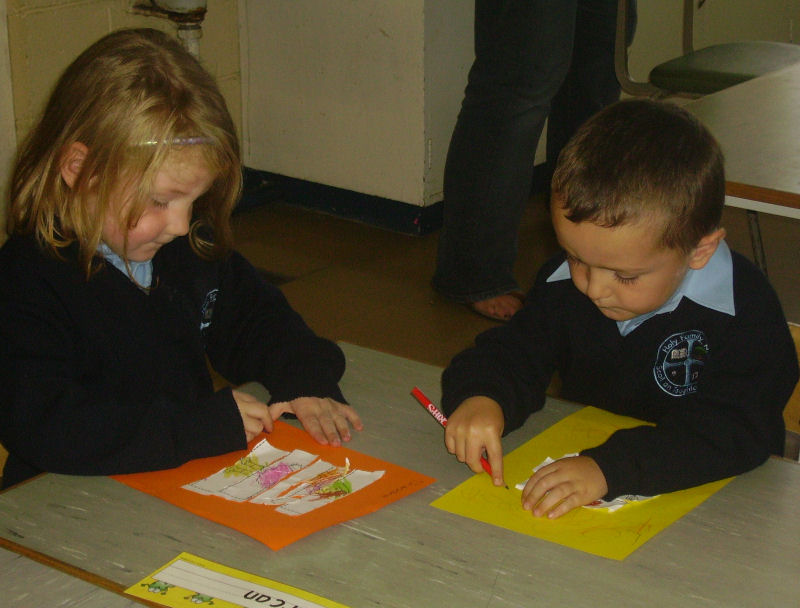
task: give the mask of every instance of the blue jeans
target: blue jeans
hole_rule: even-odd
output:
[[[520,289],[512,274],[517,251],[517,235],[522,212],[530,194],[536,148],[546,118],[549,114],[547,147],[548,166],[555,163],[558,153],[580,124],[595,112],[618,99],[621,90],[614,71],[614,48],[617,0],[475,0],[475,60],[470,71],[462,105],[450,143],[444,173],[444,215],[432,285],[444,295],[458,302],[475,302]],[[628,37],[634,32],[631,21]]]

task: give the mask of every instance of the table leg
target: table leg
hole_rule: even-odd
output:
[[[754,261],[767,277],[767,270],[766,261],[759,223],[758,214],[756,211],[748,209],[747,212],[749,229],[753,251]]]

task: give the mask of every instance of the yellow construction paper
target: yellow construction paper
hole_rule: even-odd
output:
[[[260,608],[266,606],[293,608],[348,608],[341,604],[302,590],[262,577],[222,565],[184,552],[143,580],[127,589],[124,593],[172,608],[185,608],[189,606],[213,606],[217,608]]]
[[[504,457],[504,475],[510,489],[493,486],[490,476],[483,474],[475,475],[433,502],[432,507],[608,558],[622,560],[648,540],[697,506],[728,483],[731,478],[629,504],[613,512],[602,509],[578,508],[555,520],[535,517],[521,507],[521,491],[514,488],[515,484],[526,481],[532,473],[532,469],[547,457],[556,458],[601,444],[616,430],[648,424],[637,419],[621,416],[593,407],[586,407],[560,421]]]

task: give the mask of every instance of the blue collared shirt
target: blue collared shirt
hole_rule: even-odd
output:
[[[683,296],[707,308],[735,316],[732,258],[730,250],[723,239],[705,266],[699,270],[689,269],[679,286],[669,299],[657,309],[625,321],[616,321],[621,335],[626,336],[648,319],[656,315],[673,311],[678,306]],[[564,261],[548,278],[547,282],[571,279],[571,275],[568,262]]]
[[[152,281],[152,260],[141,262],[129,261],[127,265],[123,259],[114,252],[104,243],[100,243],[98,247],[98,252],[108,261],[140,287],[145,288],[150,288]]]

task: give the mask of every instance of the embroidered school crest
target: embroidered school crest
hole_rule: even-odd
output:
[[[204,333],[210,325],[213,314],[215,303],[219,293],[219,289],[213,289],[207,293],[201,310],[201,318],[200,329],[201,333]]]
[[[680,397],[697,392],[697,381],[704,366],[709,350],[705,335],[701,330],[690,330],[672,335],[662,342],[658,350],[656,361],[653,371],[656,382],[663,391],[672,396]]]

